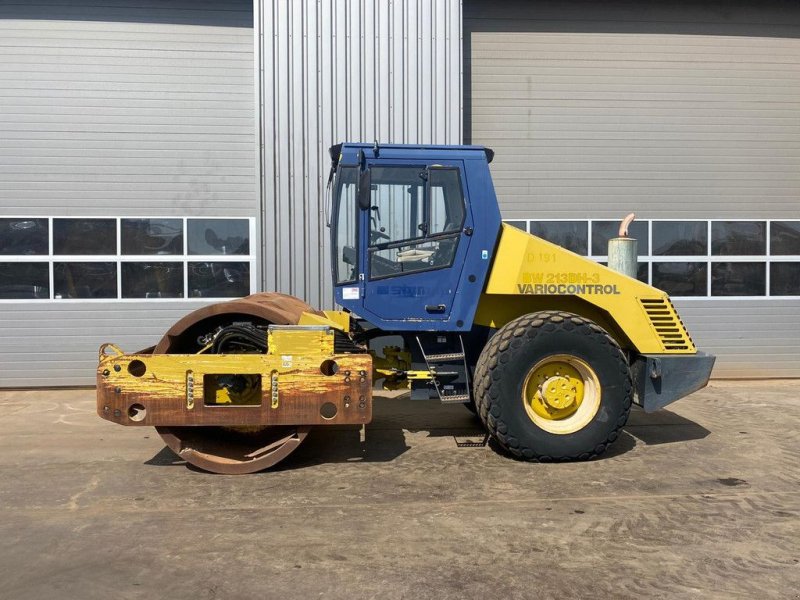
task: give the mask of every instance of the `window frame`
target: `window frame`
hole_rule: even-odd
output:
[[[334,180],[335,186],[333,193],[334,204],[332,208],[331,223],[331,240],[332,263],[334,279],[334,287],[352,284],[358,282],[360,270],[360,247],[361,231],[360,222],[361,212],[358,202],[358,183],[359,165],[353,165],[341,164],[337,166],[336,175]],[[355,230],[355,264],[353,268],[353,277],[349,279],[340,279],[339,274],[338,238],[339,228],[339,219],[341,204],[341,197],[340,192],[342,184],[340,174],[343,169],[353,169],[356,175],[355,184],[354,220]]]
[[[460,167],[449,165],[431,165],[427,167],[428,175],[425,188],[425,197],[423,202],[426,213],[426,223],[428,226],[425,233],[425,237],[445,236],[463,232],[467,214],[467,209]],[[430,234],[430,226],[432,219],[431,181],[430,172],[443,172],[445,171],[455,171],[458,184],[458,191],[460,191],[462,211],[461,219],[458,226],[451,230]]]
[[[372,261],[374,253],[385,250],[394,249],[406,246],[417,246],[429,242],[434,242],[461,237],[467,217],[467,208],[461,167],[453,165],[420,165],[400,164],[398,165],[380,165],[387,167],[417,169],[424,169],[428,174],[425,181],[423,196],[423,208],[426,228],[421,236],[372,244],[367,244],[367,255],[366,276],[368,281],[378,281],[391,278],[402,277],[452,268],[458,249],[458,243],[450,259],[449,263],[429,268],[377,276],[372,275]],[[431,210],[431,171],[456,171],[463,212],[459,226],[454,230],[430,234]],[[370,232],[372,231],[370,222]]]
[[[48,253],[36,255],[0,255],[0,263],[48,263],[49,297],[40,299],[0,299],[0,304],[28,304],[105,303],[205,303],[218,300],[231,300],[232,297],[203,296],[197,297],[189,296],[189,263],[247,263],[249,267],[249,294],[255,293],[257,289],[257,231],[255,218],[209,215],[178,216],[172,215],[126,215],[122,216],[90,215],[77,217],[73,215],[40,215],[3,215],[3,218],[18,219],[48,219]],[[53,220],[58,219],[114,219],[116,231],[116,254],[71,255],[54,253],[53,236]],[[106,298],[56,298],[54,284],[54,263],[88,263],[113,262],[116,266],[116,297]],[[121,223],[122,219],[180,219],[183,233],[183,244],[182,253],[165,255],[153,254],[122,254]],[[183,298],[123,298],[122,293],[122,263],[177,263],[183,266]],[[206,219],[239,220],[248,222],[249,254],[225,254],[197,255],[188,253],[188,221]]]
[[[694,296],[671,295],[672,298],[690,301],[713,301],[772,300],[800,300],[800,293],[791,295],[771,295],[771,264],[800,262],[800,254],[771,254],[772,224],[778,222],[783,223],[787,222],[800,224],[800,218],[717,218],[709,219],[668,217],[658,219],[642,219],[638,221],[647,223],[649,253],[639,255],[638,262],[647,264],[647,282],[652,286],[653,276],[653,264],[678,262],[706,264],[706,294]],[[718,222],[730,222],[765,223],[766,248],[764,254],[752,255],[712,255],[712,226]],[[705,223],[706,231],[706,254],[688,255],[653,255],[653,224],[660,222],[698,222]],[[759,263],[764,265],[765,273],[765,295],[712,295],[712,264],[731,263]],[[592,254],[592,226],[594,222],[602,222],[612,220],[606,217],[587,219],[565,218],[514,218],[504,219],[504,223],[516,223],[525,224],[525,231],[530,231],[530,223],[564,222],[585,221],[588,226],[588,252],[585,256],[597,262],[607,262],[607,254]]]
[[[377,248],[389,244],[396,244],[407,245],[424,239],[426,231],[416,236],[383,242],[373,245],[369,240],[372,233],[373,232],[371,218],[367,218],[368,226],[367,248],[368,252],[378,249],[386,249],[385,247]],[[401,169],[426,171],[430,168],[424,164],[381,164],[379,165],[372,165],[369,167],[370,173],[370,185],[381,185],[373,183],[372,173],[374,169]],[[426,203],[429,196],[428,185],[428,179],[424,180],[423,191],[422,206],[424,223],[427,223],[429,211]]]

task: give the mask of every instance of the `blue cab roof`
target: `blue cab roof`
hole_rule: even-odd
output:
[[[451,158],[475,159],[479,157],[491,162],[494,155],[493,151],[487,147],[475,145],[444,145],[422,144],[391,144],[346,142],[331,146],[329,151],[334,167],[340,162],[347,164],[357,164],[359,160],[359,151],[363,152],[366,158],[374,159],[379,157],[392,158],[427,158],[434,159],[445,155]]]

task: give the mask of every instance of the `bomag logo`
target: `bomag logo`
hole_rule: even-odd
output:
[[[543,295],[619,295],[620,293],[616,285],[590,284],[526,284],[517,284],[519,294]]]
[[[413,298],[425,296],[425,288],[421,286],[392,285],[390,286],[378,286],[376,290],[377,295],[398,297],[405,298]]]

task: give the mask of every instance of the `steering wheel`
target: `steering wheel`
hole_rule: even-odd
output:
[[[437,267],[447,265],[451,260],[455,251],[457,240],[450,239],[446,239],[440,241],[438,246],[431,257],[429,261],[430,264]]]

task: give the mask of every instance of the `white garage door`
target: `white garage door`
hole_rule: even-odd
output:
[[[640,240],[640,276],[672,294],[698,346],[719,356],[716,376],[800,376],[800,52],[800,6],[785,2],[714,3],[528,2],[465,2],[465,141],[491,146],[497,153],[492,169],[504,218],[602,262],[607,238],[623,215],[635,211],[641,222],[633,232]]]
[[[180,316],[216,296],[245,295],[255,286],[255,218],[258,214],[252,4],[245,0],[108,0],[100,1],[37,0],[30,2],[0,3],[0,332],[0,387],[93,384],[99,343],[113,340],[131,352],[151,344]]]

